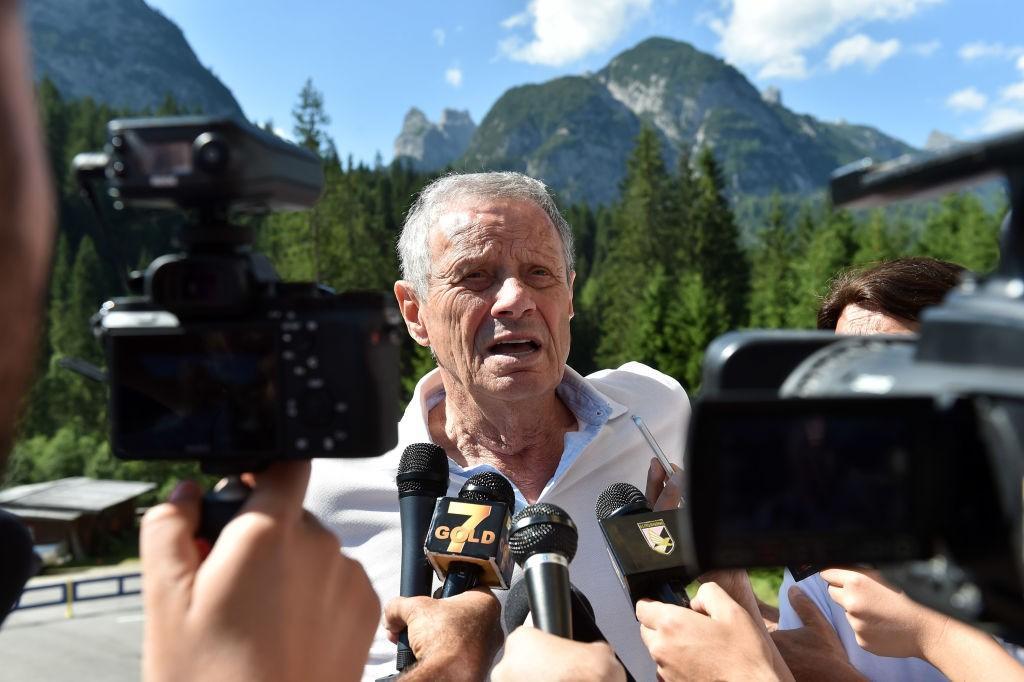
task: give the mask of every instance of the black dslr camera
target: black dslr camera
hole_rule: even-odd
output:
[[[114,454],[123,459],[197,459],[210,474],[258,470],[272,460],[320,457],[363,457],[381,454],[396,445],[399,401],[398,312],[391,296],[378,292],[335,293],[316,283],[282,283],[266,257],[252,250],[253,230],[229,222],[231,214],[306,209],[316,202],[323,187],[322,162],[311,153],[246,124],[227,118],[182,117],[114,120],[108,124],[109,144],[105,153],[79,155],[74,162],[80,178],[103,176],[115,205],[184,210],[191,216],[178,237],[182,251],[159,257],[133,279],[135,295],[108,300],[93,319],[93,330],[104,346],[108,370],[111,441]]]
[[[931,156],[877,165],[862,163],[836,171],[830,185],[835,206],[876,205],[900,198],[930,195],[998,175],[1007,179],[1011,209],[1003,224],[1000,266],[990,277],[968,278],[939,306],[926,310],[918,336],[837,337],[830,332],[765,331],[733,332],[717,339],[707,348],[702,397],[695,403],[687,452],[690,549],[700,571],[730,567],[877,564],[914,599],[966,621],[982,624],[1010,639],[1024,642],[1024,240],[1024,133],[1014,133]]]

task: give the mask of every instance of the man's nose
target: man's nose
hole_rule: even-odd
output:
[[[516,277],[507,277],[503,281],[497,293],[491,312],[493,317],[508,317],[517,318],[536,308],[530,289],[526,286]]]

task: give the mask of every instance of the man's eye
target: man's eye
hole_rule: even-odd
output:
[[[478,289],[482,287],[486,287],[490,279],[489,275],[484,271],[471,271],[461,277],[460,284],[469,288]]]

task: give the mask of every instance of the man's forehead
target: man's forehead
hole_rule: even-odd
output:
[[[454,202],[444,210],[432,228],[429,240],[432,249],[441,248],[445,250],[468,243],[486,242],[498,239],[535,239],[546,236],[553,238],[556,245],[560,243],[560,238],[549,216],[539,206],[527,200],[515,199],[477,199],[469,198]],[[542,246],[538,242],[532,246]]]

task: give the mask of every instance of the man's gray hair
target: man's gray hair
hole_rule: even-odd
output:
[[[468,174],[452,174],[439,178],[423,189],[410,209],[398,242],[398,252],[403,279],[412,283],[417,294],[422,298],[426,297],[431,266],[428,241],[431,227],[454,205],[465,199],[509,199],[530,201],[543,210],[553,223],[561,239],[568,275],[574,268],[574,253],[572,229],[557,208],[545,184],[518,172],[488,172]]]

